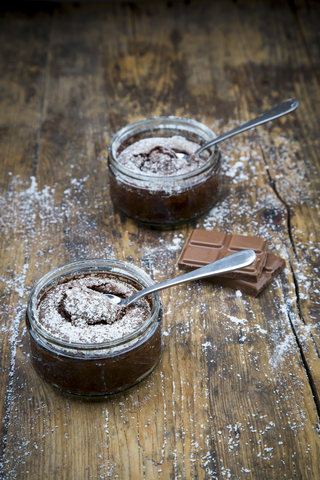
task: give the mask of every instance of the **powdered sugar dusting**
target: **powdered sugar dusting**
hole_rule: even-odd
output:
[[[121,152],[117,159],[119,163],[132,171],[137,173],[155,176],[168,175],[178,175],[190,172],[203,165],[207,161],[197,156],[192,157],[193,161],[178,157],[174,152],[179,152],[191,154],[199,148],[199,144],[192,142],[181,136],[177,135],[168,138],[164,137],[153,137],[140,140],[131,145]]]
[[[63,301],[64,308],[66,312],[70,316],[72,324],[76,326],[84,326],[92,324],[103,323],[111,324],[120,319],[123,308],[117,305],[112,304],[108,298],[104,293],[94,291],[86,286],[69,288],[65,292],[65,298]]]
[[[97,288],[126,297],[136,292],[136,288],[112,276],[86,275],[52,287],[41,302],[35,313],[36,322],[52,335],[70,342],[81,343],[101,343],[118,339],[128,335],[141,326],[150,314],[150,307],[146,299],[141,299],[138,303],[123,310],[121,307],[111,304],[101,292],[92,290]],[[70,318],[69,320],[61,309],[62,304]]]

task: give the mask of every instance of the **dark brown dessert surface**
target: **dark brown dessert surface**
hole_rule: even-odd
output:
[[[192,142],[181,136],[177,135],[170,137],[152,137],[139,140],[123,150],[117,158],[117,161],[122,165],[130,169],[132,172],[141,173],[152,176],[167,176],[184,174],[192,171],[205,164],[206,160],[194,154],[195,150],[199,148],[199,144]],[[176,153],[181,153],[191,155],[187,158],[180,158]]]
[[[192,154],[200,145],[179,136],[139,140],[122,151],[117,158],[116,165],[109,161],[109,181],[111,197],[116,207],[129,216],[141,222],[156,226],[168,226],[186,222],[197,217],[207,211],[215,204],[219,197],[221,186],[220,170],[221,172],[220,154],[216,152],[216,162],[207,163],[205,159]],[[191,154],[187,160],[173,157],[177,151]],[[118,169],[117,165],[126,167],[130,173],[125,173]],[[137,144],[144,141],[148,143],[142,148]],[[174,138],[179,139],[176,144],[172,144]],[[197,168],[203,166],[203,170]]]
[[[66,280],[51,287],[40,302],[35,314],[36,320],[47,332],[68,342],[83,343],[101,343],[116,340],[130,334],[140,327],[150,314],[150,305],[145,298],[128,307],[121,307],[110,302],[105,294],[109,293],[117,295],[123,298],[130,296],[138,290],[133,284],[119,276],[106,274],[87,274]]]
[[[224,274],[223,277],[232,278],[236,278],[249,281],[258,281],[260,277],[267,258],[267,252],[268,244],[267,240],[259,237],[238,235],[229,235],[222,232],[209,231],[194,229],[190,235],[186,243],[178,261],[178,265],[182,268],[192,269],[201,267],[238,251],[249,249],[255,250],[256,255],[256,259],[254,263],[246,267]]]

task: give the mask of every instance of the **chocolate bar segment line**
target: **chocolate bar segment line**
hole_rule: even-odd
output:
[[[251,249],[255,251],[257,257],[255,262],[252,265],[224,274],[223,277],[230,278],[236,278],[249,281],[258,281],[262,273],[267,257],[268,241],[260,237],[237,235],[231,235],[221,232],[209,231],[196,229],[191,232],[178,261],[179,267],[187,269],[200,267],[236,252],[246,249]]]
[[[261,276],[258,282],[251,282],[243,280],[232,278],[228,278],[217,276],[208,277],[206,280],[209,280],[211,283],[218,284],[224,287],[230,288],[235,290],[239,290],[248,295],[256,297],[267,285],[271,283],[276,276],[285,269],[285,260],[272,253],[268,253],[266,263]]]

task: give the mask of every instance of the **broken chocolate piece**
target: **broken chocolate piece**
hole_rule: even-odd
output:
[[[255,251],[257,257],[254,263],[246,267],[223,274],[223,277],[256,282],[260,279],[267,257],[268,241],[260,237],[237,235],[229,235],[222,232],[208,231],[195,229],[193,230],[186,243],[178,261],[179,268],[190,269],[199,268],[238,251],[247,249],[251,249]]]
[[[234,279],[217,276],[213,276],[206,279],[213,283],[221,285],[221,286],[237,290],[239,290],[248,295],[256,297],[267,285],[271,283],[276,276],[285,268],[285,260],[272,253],[269,253],[260,279],[256,282],[251,282],[243,280],[232,278]]]

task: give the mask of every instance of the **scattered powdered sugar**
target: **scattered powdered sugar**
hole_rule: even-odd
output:
[[[256,324],[255,327],[258,332],[264,335],[268,335],[266,334],[268,333],[266,329],[264,329],[258,324]]]
[[[236,325],[245,325],[247,323],[247,319],[244,318],[240,319],[234,316],[230,315],[221,312],[215,311],[223,315],[229,320]]]
[[[270,357],[269,361],[271,366],[276,373],[280,363],[284,360],[284,355],[288,355],[292,352],[295,345],[295,340],[294,335],[290,331],[281,342],[276,344],[275,347],[274,352],[270,353]]]
[[[182,249],[183,243],[183,238],[179,237],[174,237],[172,240],[172,244],[167,246],[168,250],[173,251],[177,251]]]
[[[233,164],[229,169],[225,169],[225,175],[232,178],[233,179],[233,183],[237,183],[243,181],[249,180],[249,176],[245,174],[244,174],[243,170],[244,168],[244,164],[243,159],[248,160],[247,158],[241,157],[240,156],[241,161],[238,161]]]
[[[55,189],[48,186],[44,186],[43,190],[39,191],[37,182],[34,176],[30,176],[30,186],[25,189],[25,182],[22,181],[18,175],[12,178],[12,179],[6,196],[0,196],[0,225],[4,234],[10,234],[10,231],[14,231],[18,234],[25,234],[29,223],[35,220],[32,210],[38,209],[40,219],[43,227],[49,224],[57,223],[63,217],[60,208],[55,203]]]

